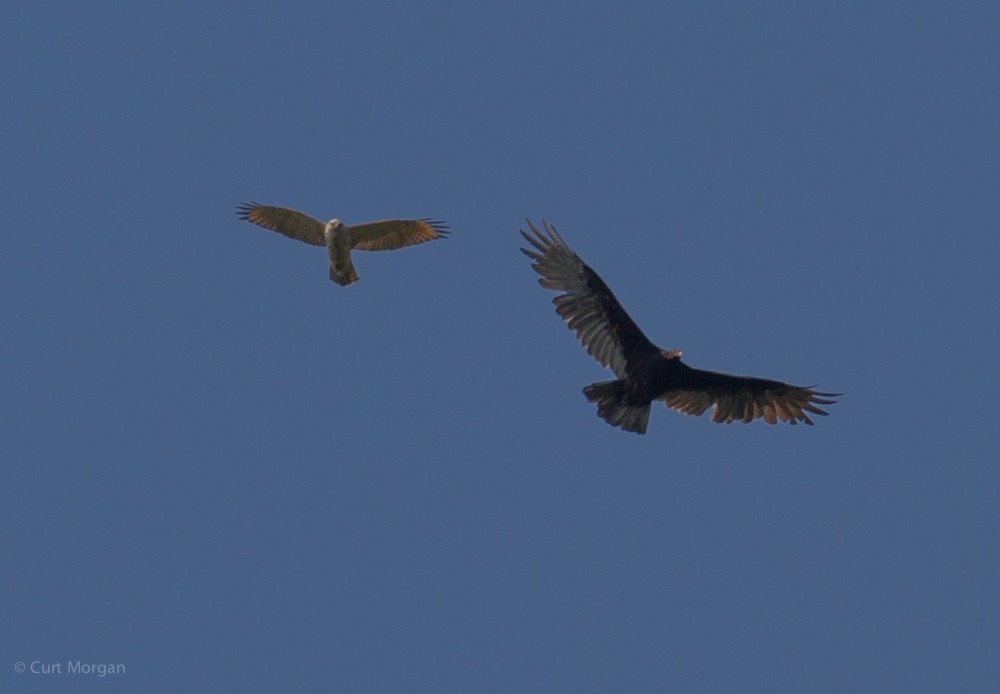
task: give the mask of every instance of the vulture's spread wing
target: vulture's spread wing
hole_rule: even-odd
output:
[[[796,386],[768,379],[732,375],[696,369],[682,365],[682,369],[670,390],[660,398],[670,407],[686,414],[698,416],[714,405],[712,421],[717,423],[748,422],[761,418],[771,425],[780,420],[793,425],[799,422],[813,425],[808,413],[825,416],[829,413],[816,406],[834,404],[835,400],[830,399],[841,394],[816,391],[809,387]]]
[[[554,227],[543,220],[545,232],[539,231],[530,220],[526,221],[534,235],[521,230],[521,234],[534,249],[521,248],[522,252],[534,261],[532,266],[541,277],[538,282],[547,289],[564,292],[553,299],[557,312],[577,335],[588,352],[604,366],[610,369],[620,378],[625,378],[631,364],[637,363],[640,359],[659,355],[659,350],[642,332],[623,308],[605,283],[565,242]]]

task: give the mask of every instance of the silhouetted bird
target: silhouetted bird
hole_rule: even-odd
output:
[[[614,426],[642,434],[646,432],[652,400],[662,400],[670,407],[686,414],[698,416],[714,405],[712,421],[720,423],[747,422],[761,418],[771,425],[780,420],[793,425],[800,421],[812,426],[808,413],[827,415],[818,405],[834,404],[840,393],[827,393],[766,379],[725,374],[692,368],[681,362],[681,350],[662,350],[649,340],[622,307],[606,284],[566,243],[554,228],[543,220],[545,234],[527,220],[533,236],[521,230],[521,234],[535,249],[520,249],[530,258],[544,288],[564,292],[553,299],[557,312],[577,335],[588,352],[604,366],[615,373],[617,380],[593,383],[582,390],[588,400],[598,404],[598,415]]]
[[[448,227],[445,223],[431,219],[405,220],[385,220],[349,226],[337,219],[324,223],[296,210],[279,207],[266,206],[255,203],[242,203],[236,207],[240,218],[289,237],[314,245],[327,246],[330,265],[330,279],[343,287],[360,280],[351,260],[352,249],[371,251],[392,250],[448,236]]]

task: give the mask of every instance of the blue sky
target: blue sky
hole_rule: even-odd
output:
[[[4,224],[0,241],[2,536],[0,663],[3,691],[684,691],[995,691],[998,684],[998,449],[995,426],[1000,88],[996,34],[1000,12],[990,3],[493,3],[366,3],[17,3],[0,10]],[[716,425],[655,406],[648,436],[628,435],[601,422],[580,388],[608,376],[564,327],[518,247],[524,217],[547,218],[604,278],[650,338],[700,367],[818,385],[846,395],[816,426]],[[293,207],[327,220],[435,216],[452,224],[452,238],[395,253],[355,255],[362,282],[344,289],[328,281],[324,252],[237,220],[232,208],[246,199]],[[34,663],[123,663],[124,676],[15,673]]]

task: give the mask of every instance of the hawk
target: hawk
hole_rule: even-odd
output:
[[[809,415],[828,415],[816,405],[834,404],[841,393],[828,393],[767,379],[726,374],[692,368],[681,362],[681,350],[663,350],[650,341],[626,312],[603,280],[566,243],[556,229],[543,220],[544,234],[526,219],[533,235],[520,231],[532,248],[520,248],[533,262],[532,267],[541,277],[538,282],[543,288],[564,292],[553,299],[557,312],[577,335],[588,353],[617,376],[616,380],[593,383],[582,390],[586,398],[598,405],[598,415],[611,425],[643,435],[647,430],[652,400],[662,400],[669,407],[689,415],[700,416],[713,406],[712,421],[718,423],[749,422],[762,417],[769,425],[778,422],[814,424]]]
[[[330,279],[341,286],[347,286],[360,280],[351,260],[351,251],[355,249],[369,251],[393,250],[449,236],[450,232],[447,223],[428,218],[413,220],[384,220],[349,226],[336,218],[324,223],[294,209],[262,205],[257,203],[240,203],[236,209],[239,218],[294,239],[318,246],[327,246],[330,266]]]

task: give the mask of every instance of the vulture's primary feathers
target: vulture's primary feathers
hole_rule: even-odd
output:
[[[554,228],[543,220],[545,232],[540,231],[528,220],[532,234],[520,232],[532,247],[521,249],[532,261],[542,287],[563,293],[553,299],[557,312],[577,335],[589,353],[617,376],[617,380],[593,383],[583,389],[584,395],[598,406],[598,415],[614,426],[641,434],[646,432],[652,400],[663,400],[667,406],[686,414],[698,416],[713,406],[712,421],[721,423],[748,422],[761,418],[771,425],[780,420],[793,425],[799,422],[812,425],[809,414],[826,415],[817,405],[834,404],[839,393],[828,393],[767,379],[732,375],[692,368],[681,362],[681,350],[663,350],[649,340],[622,307],[606,284],[566,243]]]
[[[289,237],[314,245],[327,246],[330,265],[330,279],[343,287],[360,280],[351,260],[351,251],[355,249],[369,251],[392,250],[448,236],[448,224],[431,219],[405,220],[384,220],[349,226],[337,219],[324,223],[296,210],[262,205],[255,203],[242,203],[236,207],[240,218]]]

